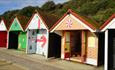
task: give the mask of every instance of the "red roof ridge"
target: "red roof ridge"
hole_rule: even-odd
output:
[[[19,16],[17,16],[13,19],[17,18],[18,21],[20,25],[24,32],[24,28],[23,28],[21,23],[19,19]]]
[[[68,9],[68,11],[55,23],[50,29],[50,31],[54,29],[52,28],[55,28],[56,25],[69,13],[70,13],[83,22],[87,25],[92,29],[95,30],[96,28],[88,22],[81,17],[81,16],[76,13],[71,9]]]
[[[106,25],[108,25],[110,21],[114,18],[115,18],[115,13],[111,15],[108,19],[109,20],[106,20],[104,24],[98,29],[102,30]]]
[[[27,23],[25,27],[25,30],[27,28],[33,18],[36,13],[33,13],[33,14]]]
[[[72,10],[73,11],[71,11],[74,16],[76,16],[76,17],[87,25],[94,30],[96,29],[92,24],[88,22],[79,15]]]
[[[14,20],[14,18],[12,18],[9,23],[10,23],[8,29],[9,30]]]
[[[36,13],[38,15],[43,22],[47,29],[49,30],[48,25],[47,26],[46,22],[41,13],[45,13],[46,12],[42,12],[39,10],[40,11],[36,10],[35,11],[28,22],[25,29],[27,29],[28,26],[35,15]]]

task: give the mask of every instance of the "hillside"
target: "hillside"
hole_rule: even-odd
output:
[[[19,10],[18,9],[16,10],[8,11],[1,15],[0,14],[0,18],[1,16],[6,18],[7,19],[11,18],[11,17],[16,15],[16,14],[21,15],[28,16],[26,17],[31,17],[33,12],[34,12],[35,9],[40,10],[46,12],[50,14],[57,15],[55,16],[61,17],[67,10],[71,8],[73,10],[79,14],[85,16],[86,16],[93,19],[93,20],[98,21],[96,22],[100,25],[104,23],[114,12],[115,14],[115,0],[71,0],[67,2],[66,2],[63,4],[56,4],[52,1],[47,2],[41,7],[37,7],[37,6],[35,7],[29,6]]]

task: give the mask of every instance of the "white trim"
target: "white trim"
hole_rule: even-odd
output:
[[[101,31],[104,31],[108,29],[112,29],[113,28],[109,28],[113,23],[114,25],[115,19],[115,18],[107,24]],[[115,29],[115,28],[114,27],[114,29]]]
[[[63,36],[61,29],[60,31],[54,31],[54,33],[60,36]]]
[[[95,59],[90,58],[86,58],[86,62],[85,63],[97,66],[97,60]]]
[[[26,44],[27,44],[26,47],[26,55],[28,52],[27,53],[28,49],[28,32],[26,32],[27,37],[26,35],[27,38],[26,41],[27,39]]]
[[[60,56],[61,54],[61,59],[64,59],[65,53],[64,46],[65,38],[62,34],[61,43],[61,52]]]
[[[57,26],[58,28],[61,24],[69,15],[65,16],[55,27],[55,28],[54,27],[52,31],[51,29],[51,32],[54,32],[55,29],[57,29]]]
[[[16,18],[18,17],[14,18],[14,19],[9,30],[10,31],[15,19],[16,19],[16,20],[20,26],[21,30],[24,31],[18,19]]]
[[[64,59],[64,54],[62,53],[61,55],[61,59]]]
[[[106,30],[105,33],[105,59],[104,64],[105,62],[104,66],[104,70],[108,70],[108,30]]]
[[[95,32],[95,31],[85,24],[73,15],[71,14],[70,14],[73,18],[86,28],[90,30],[91,32]]]
[[[47,54],[45,56],[47,60],[48,57],[48,53],[49,49],[49,33],[47,29],[47,51],[46,52]]]
[[[27,31],[26,33],[26,48],[27,48]],[[26,49],[26,50],[27,50],[27,49]]]
[[[9,42],[9,32],[7,30],[7,48],[8,50]]]

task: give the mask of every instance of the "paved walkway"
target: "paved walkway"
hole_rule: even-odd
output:
[[[5,59],[0,59],[0,70],[27,70],[25,68],[17,64],[13,63],[9,61],[3,60]]]
[[[0,58],[3,59],[4,58],[6,60],[13,62],[22,66],[22,68],[29,70],[42,70],[43,67],[43,70],[45,69],[50,70],[55,70],[53,69],[58,70],[104,70],[103,67],[104,66],[97,67],[89,65],[83,64],[80,63],[67,61],[59,59],[45,59],[44,56],[34,54],[28,55],[24,52],[22,51],[13,50],[5,49],[0,49]]]

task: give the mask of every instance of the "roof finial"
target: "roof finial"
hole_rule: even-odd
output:
[[[18,14],[14,14],[14,17],[17,17]]]
[[[35,13],[38,13],[37,9],[35,9]]]
[[[67,14],[69,14],[73,11],[70,9],[69,9],[68,10]]]

